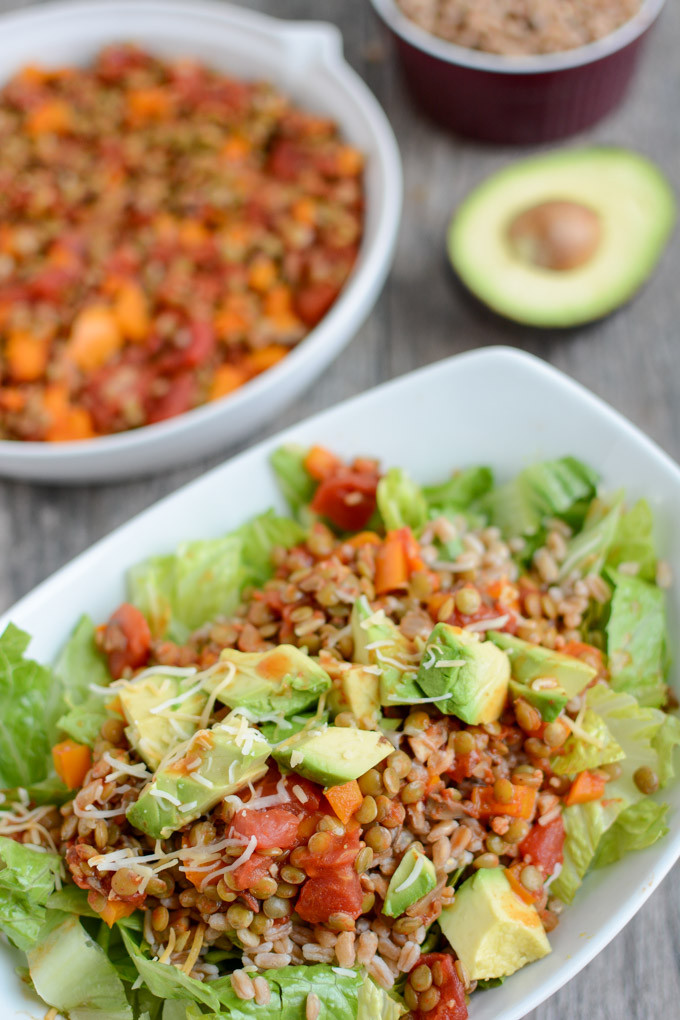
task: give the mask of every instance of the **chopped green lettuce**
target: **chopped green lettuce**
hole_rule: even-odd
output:
[[[30,642],[30,636],[10,622],[0,638],[0,787],[7,789],[30,786],[47,778],[51,763],[50,750],[57,737],[56,720],[59,714],[60,690],[50,669],[24,656]]]
[[[318,483],[309,475],[304,465],[304,460],[307,454],[307,449],[295,444],[286,444],[276,449],[270,456],[270,462],[275,474],[282,493],[294,514],[297,514],[304,506],[309,505]]]
[[[618,761],[624,757],[624,751],[613,737],[601,716],[588,707],[579,725],[582,730],[587,733],[593,742],[571,734],[564,745],[564,754],[557,757],[553,765],[553,771],[559,775],[570,775],[586,770],[598,768],[602,765]]]
[[[64,887],[53,892],[47,897],[46,906],[50,909],[57,910],[67,913],[71,913],[94,918],[100,918],[99,914],[89,906],[87,891],[74,885],[65,885]]]
[[[377,491],[377,506],[387,531],[395,530],[404,527],[410,527],[417,535],[428,519],[428,504],[419,485],[413,481],[402,468],[391,468],[378,484]]]
[[[658,707],[666,701],[666,691],[663,678],[666,635],[665,593],[656,586],[638,578],[611,572],[610,577],[614,585],[610,614],[606,627],[607,649],[612,688],[618,691],[624,691],[636,697],[641,705]]]
[[[297,522],[269,511],[248,522],[232,533],[220,538],[181,543],[175,554],[152,558],[132,568],[129,574],[130,599],[146,616],[154,636],[183,642],[192,631],[221,615],[227,615],[235,609],[244,585],[261,585],[271,574],[271,553],[275,546],[289,547],[304,539],[305,532]]]
[[[205,983],[190,977],[170,964],[161,963],[152,959],[144,954],[130,932],[125,927],[121,927],[120,931],[126,949],[139,975],[150,992],[162,999],[180,1000],[201,1003],[214,1010],[219,1010],[220,1000],[215,989],[216,982]]]
[[[664,788],[675,775],[674,760],[675,747],[680,746],[680,719],[676,716],[665,714],[663,721],[652,742],[658,756],[658,762],[656,771],[659,779],[660,787]]]
[[[444,509],[455,512],[461,512],[465,510],[489,493],[493,486],[493,474],[490,468],[482,466],[464,469],[456,473],[447,481],[439,485],[423,488],[423,494],[429,507],[439,510]]]
[[[89,616],[83,614],[54,666],[55,677],[60,681],[67,710],[58,720],[58,726],[76,741],[92,746],[108,713],[105,706],[106,699],[92,690],[90,685],[107,686],[112,680],[105,658],[95,644],[95,627]]]
[[[667,819],[668,805],[657,803],[649,797],[645,797],[620,813],[614,823],[602,836],[592,866],[596,868],[606,866],[618,860],[628,852],[646,848],[668,833]]]
[[[506,538],[536,533],[546,516],[559,516],[568,512],[575,503],[592,499],[595,493],[598,476],[590,467],[572,457],[564,457],[556,460],[546,461],[527,467],[513,480],[496,488],[487,495],[482,504],[490,516],[492,523],[500,528]]]
[[[15,946],[24,951],[31,949],[37,942],[47,915],[46,904],[55,887],[55,882],[62,872],[62,863],[58,854],[42,852],[5,837],[0,837],[0,928]]]
[[[30,976],[36,990],[43,1000],[73,1020],[133,1020],[133,1012],[127,1000],[123,984],[114,967],[102,949],[92,940],[76,917],[53,912],[56,923],[35,948],[28,952]]]
[[[554,895],[566,902],[570,902],[595,856],[602,837],[614,823],[622,812],[642,799],[643,795],[632,778],[638,768],[645,766],[657,771],[659,767],[659,755],[654,743],[666,718],[664,713],[654,708],[641,708],[635,699],[626,693],[613,691],[607,685],[598,684],[587,691],[586,704],[603,719],[608,729],[623,750],[625,757],[619,761],[622,771],[620,777],[609,782],[603,799],[565,808],[563,814],[566,837],[562,870],[551,886]]]
[[[584,522],[582,530],[569,540],[566,555],[560,566],[560,579],[568,578],[575,571],[582,575],[600,573],[615,535],[623,507],[623,492],[617,494],[607,503],[597,500],[592,502]]]
[[[637,575],[641,579],[654,582],[656,572],[657,560],[653,536],[653,517],[651,509],[646,500],[641,499],[621,516],[607,557],[607,566],[615,570],[623,563],[636,563],[640,566]]]

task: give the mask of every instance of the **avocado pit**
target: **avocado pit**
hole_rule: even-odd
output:
[[[536,266],[557,271],[574,269],[584,265],[592,258],[599,246],[602,236],[601,217],[592,209],[579,203],[565,200],[552,200],[537,204],[523,211],[512,220],[508,229],[508,237],[512,250],[519,258]]]

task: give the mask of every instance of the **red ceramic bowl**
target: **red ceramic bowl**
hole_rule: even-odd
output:
[[[490,142],[522,144],[549,142],[586,129],[615,108],[623,99],[630,84],[645,37],[663,7],[666,0],[644,0],[638,13],[613,33],[583,47],[557,53],[531,56],[504,56],[461,47],[434,36],[404,16],[394,0],[371,0],[373,7],[392,32],[409,89],[417,103],[432,119],[458,134]]]

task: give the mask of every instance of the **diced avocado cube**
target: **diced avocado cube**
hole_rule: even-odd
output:
[[[503,632],[489,631],[486,637],[504,651],[510,658],[512,675],[518,681],[529,682],[539,678],[550,677],[556,679],[570,699],[580,694],[596,675],[596,670],[581,660],[541,646],[535,645]]]
[[[343,671],[336,680],[330,699],[330,705],[334,715],[346,710],[353,714],[361,726],[371,726],[380,718],[380,683],[377,675],[366,671],[361,665],[353,665],[350,669]]]
[[[538,710],[544,722],[552,722],[557,718],[570,699],[566,692],[560,687],[540,688],[533,688],[532,682],[524,683],[511,679],[509,683],[510,692],[513,699],[522,698]]]
[[[286,718],[281,718],[275,721],[262,723],[258,725],[259,730],[268,742],[273,745],[284,741],[306,728],[310,728],[313,724],[322,725],[328,722],[328,713],[324,712],[320,714],[312,713],[307,713]]]
[[[390,917],[398,917],[410,906],[429,893],[436,885],[436,874],[434,865],[431,860],[418,850],[409,848],[405,853],[397,869],[391,877],[387,891],[382,912]]]
[[[393,621],[386,617],[383,610],[374,611],[364,595],[355,601],[350,618],[350,622],[354,647],[354,660],[362,665],[379,669],[379,696],[381,705],[409,704],[421,698],[422,694],[417,685],[415,667],[411,665],[412,646]]]
[[[274,714],[289,716],[300,712],[317,702],[320,696],[331,688],[331,680],[325,670],[309,656],[295,646],[284,644],[262,653],[247,653],[232,649],[224,649],[219,658],[225,670],[216,671],[206,678],[206,688],[214,692],[217,700],[231,708],[246,708],[253,719],[267,718]]]
[[[508,976],[527,964],[550,954],[551,948],[538,914],[533,905],[527,905],[513,891],[504,873],[504,868],[500,868],[480,869],[456,891],[453,904],[443,909],[439,918],[441,930],[461,961],[472,980],[486,980]]]
[[[212,809],[222,799],[261,777],[266,771],[270,748],[257,729],[251,727],[243,716],[230,713],[223,721],[206,730],[200,730],[169,754],[161,763],[151,782],[145,786],[136,802],[129,807],[126,814],[131,824],[154,838],[165,838]]]
[[[161,761],[176,745],[190,738],[198,728],[200,715],[207,701],[207,693],[202,689],[192,691],[196,686],[195,676],[180,676],[165,674],[160,671],[131,680],[119,689],[119,696],[127,724],[125,732],[130,743],[153,771],[158,767]]]
[[[510,675],[510,665],[507,656],[489,641],[482,642],[477,634],[445,623],[437,623],[426,644],[418,674],[418,684],[430,698],[448,694],[448,698],[436,701],[436,705],[444,714],[452,714],[472,725],[496,721],[502,713],[506,702]]]
[[[278,763],[311,780],[326,786],[338,785],[358,778],[394,751],[394,747],[388,739],[375,731],[360,730],[348,727],[337,727],[331,725],[300,732],[273,750],[273,756]]]

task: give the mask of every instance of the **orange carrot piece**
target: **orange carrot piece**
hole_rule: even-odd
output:
[[[137,908],[134,904],[118,900],[114,900],[108,899],[105,908],[99,913],[103,921],[111,928],[115,922],[131,915]]]
[[[120,287],[116,296],[113,311],[114,318],[121,333],[125,339],[135,342],[143,341],[148,336],[150,328],[150,318],[147,298],[141,287],[133,281],[125,281]]]
[[[75,318],[66,350],[70,359],[84,372],[90,372],[104,364],[123,345],[123,336],[119,325],[111,309],[105,304],[94,304],[82,310]]]
[[[472,803],[479,818],[484,818],[495,815],[504,815],[514,818],[527,820],[531,818],[534,812],[537,794],[536,790],[530,787],[518,784],[513,787],[513,799],[508,803],[495,800],[493,787],[474,787],[471,794]]]
[[[16,330],[11,332],[8,338],[5,350],[9,373],[16,382],[30,382],[39,379],[44,373],[47,365],[49,348],[47,337],[41,337],[24,330]]]
[[[52,754],[55,770],[67,787],[71,790],[79,788],[92,764],[92,758],[90,748],[86,745],[79,744],[69,738],[53,746]]]
[[[291,209],[292,216],[296,221],[312,227],[316,224],[317,212],[317,205],[314,199],[308,196],[304,196],[296,201],[293,205]]]
[[[318,481],[322,481],[336,473],[342,466],[342,461],[334,454],[323,446],[315,445],[309,449],[304,459],[304,467],[308,474],[314,479]]]
[[[407,557],[401,534],[397,531],[389,533],[380,547],[376,552],[376,564],[374,584],[376,595],[380,595],[397,590],[403,590],[408,587],[409,573]]]
[[[277,278],[277,270],[276,263],[270,258],[266,256],[258,256],[253,261],[250,267],[248,277],[248,283],[250,288],[260,293],[268,291],[274,284]]]
[[[563,801],[567,807],[588,802],[600,799],[604,793],[606,788],[606,782],[604,778],[586,770],[582,772],[575,778],[567,795]]]
[[[529,905],[533,904],[538,899],[538,895],[531,892],[523,886],[516,872],[509,868],[504,869],[505,875],[513,891],[525,903]]]
[[[93,438],[96,434],[90,413],[86,408],[75,406],[67,409],[63,415],[56,419],[46,432],[45,439],[49,442],[60,442],[81,440]]]
[[[363,166],[363,156],[361,152],[349,145],[345,145],[340,148],[337,154],[337,169],[339,174],[343,176],[356,176],[361,173]]]
[[[421,555],[420,546],[412,532],[411,527],[403,527],[397,532],[403,544],[408,568],[410,573],[416,570],[422,570],[426,567]]]
[[[204,243],[210,235],[205,226],[196,220],[186,219],[180,222],[178,230],[178,236],[180,243],[192,247]]]
[[[248,373],[241,367],[225,364],[218,367],[213,378],[209,397],[210,401],[219,399],[225,396],[241,386],[248,380]]]
[[[246,360],[246,368],[251,374],[256,375],[261,373],[272,367],[285,357],[290,351],[289,347],[279,344],[271,344],[252,353]]]
[[[69,131],[72,125],[72,114],[71,107],[63,100],[55,98],[46,101],[32,110],[27,119],[26,128],[28,133],[35,136],[46,134],[63,134]]]
[[[252,149],[252,144],[248,139],[240,135],[231,135],[223,144],[220,151],[220,155],[225,159],[229,161],[238,162],[244,160],[250,153]]]
[[[143,124],[148,122],[161,120],[167,117],[171,111],[172,104],[170,96],[164,88],[158,87],[137,88],[129,91],[126,98],[128,119],[135,124]]]
[[[347,544],[356,549],[366,545],[380,546],[383,543],[380,537],[377,533],[370,531],[362,531],[348,539],[346,543]]]
[[[345,783],[328,788],[325,792],[326,798],[332,806],[334,812],[341,822],[346,825],[363,802],[363,796],[356,780],[351,780]]]
[[[9,412],[19,412],[26,406],[26,394],[19,389],[11,387],[0,387],[0,408]]]

